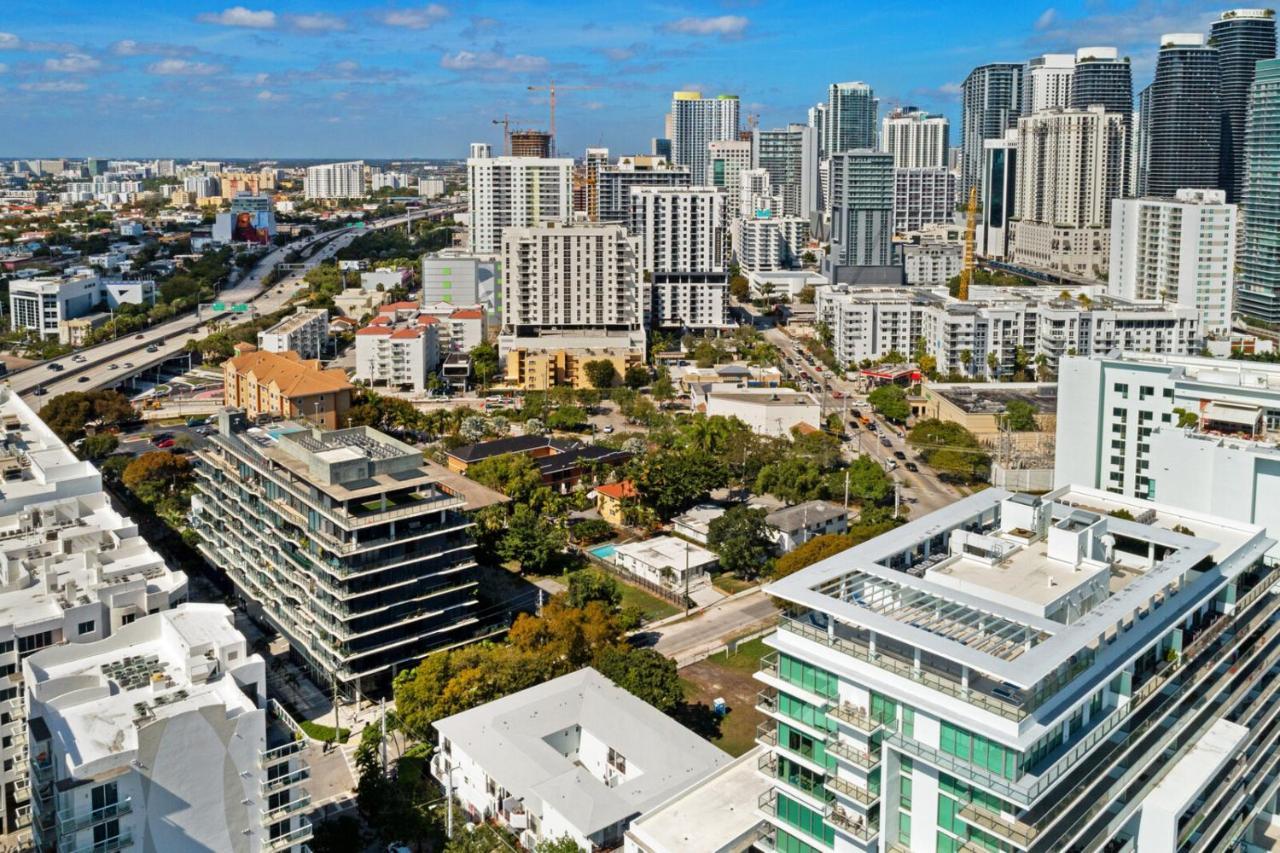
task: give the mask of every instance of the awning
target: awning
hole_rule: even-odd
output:
[[[1203,417],[1207,420],[1223,423],[1228,423],[1253,428],[1258,426],[1262,411],[1260,407],[1216,402],[1209,402],[1203,410]]]

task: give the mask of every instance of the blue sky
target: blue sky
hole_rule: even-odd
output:
[[[237,3],[183,0],[2,0],[0,34],[0,155],[356,158],[464,157],[470,140],[501,141],[501,130],[490,123],[505,112],[527,127],[547,126],[546,96],[525,87],[548,82],[589,87],[559,93],[557,113],[561,150],[577,154],[587,145],[606,145],[617,154],[647,150],[677,87],[736,93],[764,127],[804,120],[806,107],[824,98],[828,82],[867,80],[885,104],[904,103],[946,113],[958,124],[957,88],[972,66],[992,61],[1018,61],[1039,53],[1113,44],[1132,57],[1140,86],[1149,77],[1161,33],[1204,30],[1226,3],[1077,0],[923,3],[732,0],[692,3],[602,0],[591,2],[268,0]]]

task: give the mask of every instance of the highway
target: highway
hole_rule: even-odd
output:
[[[138,333],[77,350],[71,354],[37,364],[6,376],[7,384],[38,409],[42,399],[73,390],[87,391],[116,384],[122,379],[159,364],[181,352],[188,341],[204,338],[203,326],[214,316],[204,311],[200,317],[193,312],[145,329]],[[221,325],[232,326],[283,308],[300,288],[306,271],[329,258],[364,231],[394,227],[421,218],[441,215],[453,209],[446,206],[425,209],[369,223],[364,228],[348,227],[300,239],[271,251],[237,282],[217,295],[218,301],[227,304],[248,303],[253,309],[242,314],[227,312],[216,315]],[[303,269],[294,271],[267,290],[262,289],[262,279],[292,251],[304,249],[320,245],[305,261]],[[152,344],[158,349],[154,352],[146,351]]]

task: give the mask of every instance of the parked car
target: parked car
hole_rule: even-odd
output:
[[[896,459],[906,461],[906,455],[903,451],[899,450],[895,450],[893,455]]]
[[[146,352],[150,353],[154,353],[158,351],[159,347],[153,344],[146,347]]]
[[[89,381],[90,377],[86,375],[81,375],[77,380],[77,382],[82,383]]]
[[[155,443],[155,447],[159,449],[167,449],[172,447],[176,444],[173,438],[167,438]]]
[[[913,473],[918,473],[919,470],[917,465],[913,462],[907,461],[905,465],[906,470]]]
[[[135,336],[136,341],[137,340],[141,340],[145,339],[145,334],[140,333]]]
[[[111,363],[108,367],[109,370],[115,370],[119,368],[119,365],[115,363]]]

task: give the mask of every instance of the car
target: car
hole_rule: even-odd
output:
[[[849,422],[851,428],[860,430],[861,426],[860,422],[852,418]]]
[[[906,460],[906,455],[903,451],[899,450],[895,450],[893,454],[896,459],[904,461]]]
[[[918,473],[919,470],[917,465],[913,462],[907,461],[905,465],[906,470],[913,473]]]
[[[860,410],[855,408],[850,410],[850,416],[854,419],[861,420],[862,416]]]
[[[161,441],[173,438],[172,433],[166,432],[159,432],[153,434],[150,439],[153,444],[159,443]]]
[[[154,353],[158,351],[159,347],[153,344],[146,348],[146,352],[150,353]]]
[[[877,431],[877,427],[875,421],[868,420],[865,425],[867,430],[873,433]]]
[[[36,396],[43,396],[48,393],[47,389],[41,386],[37,386],[32,393]]]
[[[83,383],[89,381],[90,377],[86,375],[81,375],[77,380],[78,382]]]
[[[80,354],[73,356],[73,361],[78,363],[82,363],[86,361],[86,357]]]
[[[614,432],[614,427],[611,425],[604,426],[602,431],[606,434],[610,434]]]
[[[57,371],[63,369],[62,365],[55,362],[47,364],[48,369]]]
[[[881,445],[887,448],[892,446],[890,439],[886,436],[882,435],[879,440]]]
[[[838,400],[843,399],[845,395],[842,391],[838,390],[834,390],[832,393],[832,397]]]
[[[135,340],[141,340],[145,339],[145,334],[140,334],[135,335]]]
[[[132,368],[134,363],[130,362],[124,362],[123,367],[127,369],[128,368]]]
[[[173,447],[175,443],[174,439],[168,438],[155,443],[154,447],[161,449],[165,449]]]
[[[115,370],[119,368],[119,365],[115,363],[111,363],[108,367],[109,370]]]

